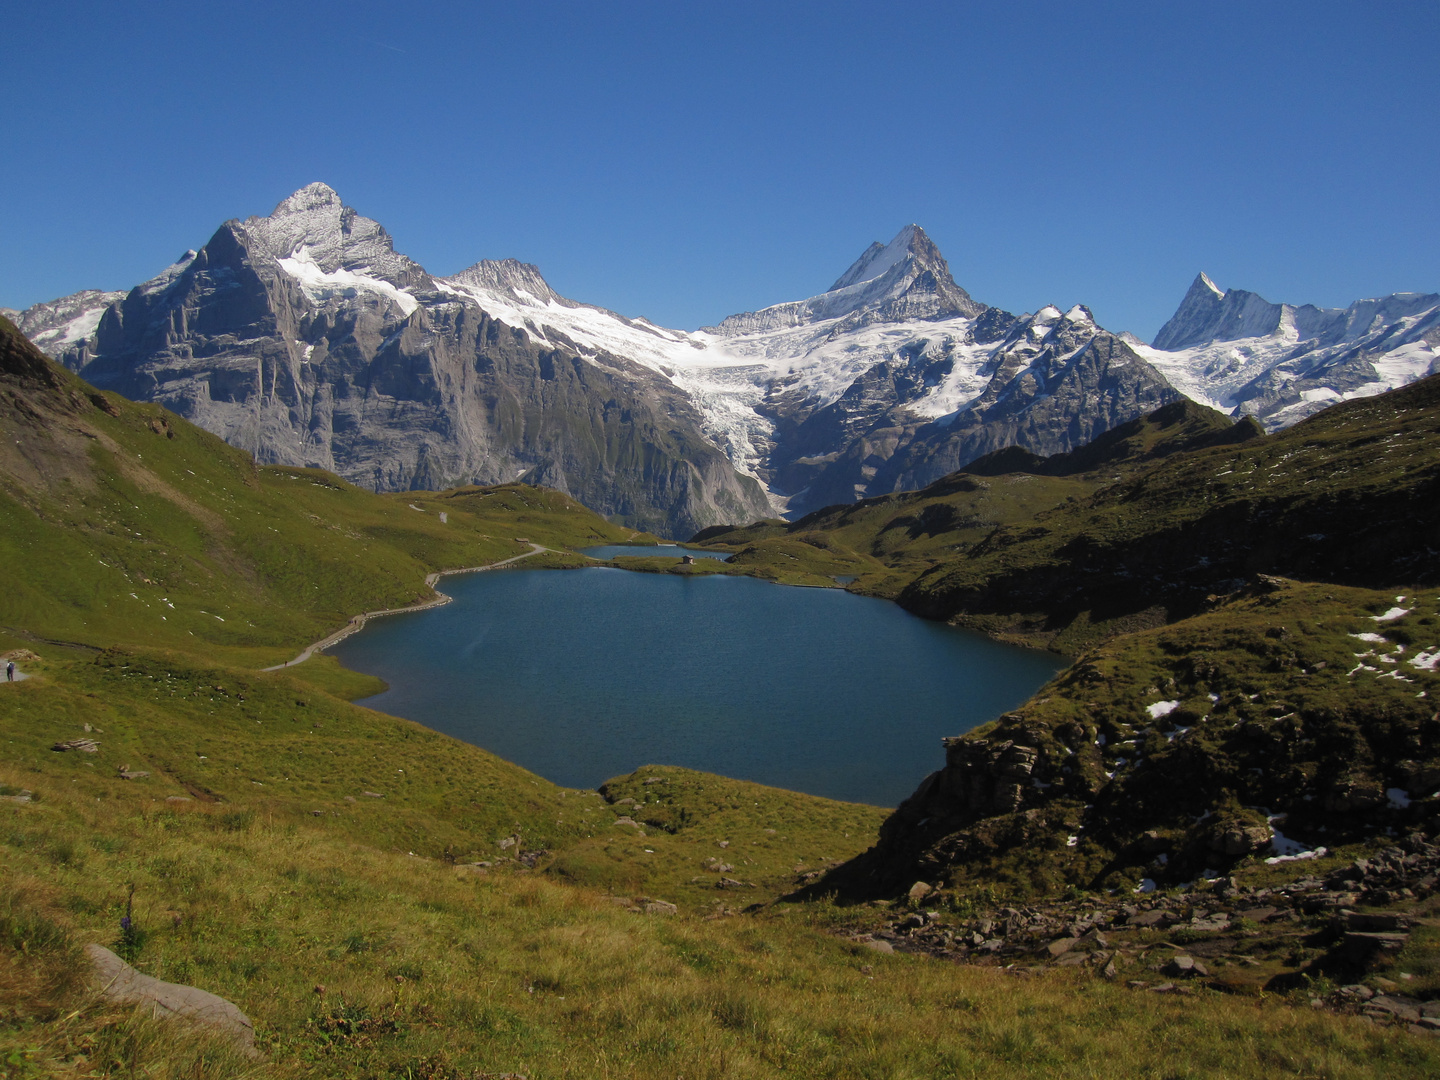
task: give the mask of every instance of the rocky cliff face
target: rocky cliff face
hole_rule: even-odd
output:
[[[918,489],[996,450],[1016,445],[1041,456],[1068,452],[1110,429],[1182,396],[1123,340],[1098,328],[1086,309],[1078,307],[1063,315],[1052,306],[1021,320],[989,308],[968,331],[968,347],[982,356],[974,377],[984,388],[960,409],[930,421],[916,414],[932,388],[955,374],[957,348],[916,349],[868,369],[835,402],[808,415],[777,441],[778,475],[783,483],[807,491],[802,506],[819,506],[894,491]]]
[[[565,343],[538,340],[523,327],[500,323],[472,299],[444,287],[394,247],[383,227],[346,206],[327,186],[315,183],[284,200],[271,216],[225,223],[205,246],[101,310],[93,335],[60,348],[58,359],[93,383],[137,400],[156,401],[254,454],[261,462],[324,467],[375,491],[523,480],[564,490],[586,504],[635,527],[684,536],[704,525],[763,516],[770,506],[755,479],[741,475],[703,434],[698,412],[667,378],[619,356],[598,352],[584,355]],[[526,276],[522,264],[497,264],[513,286],[550,291]]]

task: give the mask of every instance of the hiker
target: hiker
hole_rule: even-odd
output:
[[[14,681],[16,668],[13,660],[7,662],[6,669],[7,681],[12,682]]]

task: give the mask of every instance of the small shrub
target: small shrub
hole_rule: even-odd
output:
[[[136,887],[132,884],[129,889],[125,914],[120,921],[120,934],[112,948],[116,955],[127,962],[133,964],[143,948],[147,935],[136,923],[133,917],[133,897]]]

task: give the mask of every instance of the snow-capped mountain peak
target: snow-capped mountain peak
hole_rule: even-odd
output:
[[[723,336],[747,335],[842,320],[857,326],[876,322],[937,321],[960,317],[973,318],[987,309],[955,283],[943,255],[920,226],[912,224],[903,228],[887,246],[874,241],[827,292],[802,300],[780,304],[755,311],[730,316],[708,331]]]
[[[330,186],[319,182],[307,185],[279,203],[268,217],[252,217],[236,225],[277,260],[279,267],[302,287],[314,302],[321,303],[361,290],[384,295],[408,315],[419,305],[414,292],[434,288],[429,276],[418,264],[394,250],[392,238],[380,224],[355,212]]]
[[[390,235],[377,221],[361,216],[324,183],[311,183],[280,202],[268,217],[250,217],[241,225],[250,236],[257,238],[288,272],[305,282],[319,275],[333,275],[342,271],[387,283],[402,291],[430,284],[427,273],[411,260],[395,251]]]
[[[482,260],[443,281],[453,286],[470,286],[483,292],[505,294],[511,299],[522,304],[543,305],[552,301],[564,304],[572,304],[557,295],[535,265],[510,258],[500,260]]]
[[[1226,412],[1255,415],[1270,429],[1286,426],[1340,400],[1379,393],[1434,372],[1440,364],[1440,294],[1403,293],[1357,301],[1344,310],[1271,303],[1254,292],[1236,289],[1222,291],[1202,272],[1193,282],[1175,314],[1156,336],[1154,346],[1133,346],[1188,397]]]
[[[921,253],[928,254],[932,248],[938,256],[938,251],[920,226],[912,223],[901,230],[887,246],[876,240],[827,291],[831,292],[880,277],[888,270],[916,254],[915,249],[919,248]]]

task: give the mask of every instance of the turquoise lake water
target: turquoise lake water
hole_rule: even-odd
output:
[[[745,577],[642,574],[600,567],[577,570],[510,570],[451,577],[442,586],[457,602],[437,609],[379,619],[332,650],[346,666],[385,678],[391,689],[363,702],[485,748],[559,784],[587,789],[646,764],[678,765],[834,798],[894,807],[944,761],[940,738],[962,733],[1023,702],[1065,663],[1056,655],[1008,646],[911,615],[889,602],[828,589],[783,587]]]

